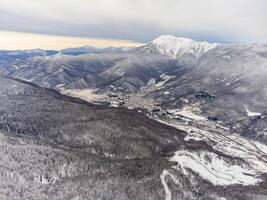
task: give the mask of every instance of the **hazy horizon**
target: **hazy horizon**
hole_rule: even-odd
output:
[[[38,49],[55,50],[59,50],[67,48],[72,48],[85,46],[87,45],[99,48],[112,47],[128,47],[144,45],[142,43],[138,43],[133,41],[121,40],[108,39],[102,38],[103,39],[95,38],[72,37],[52,35],[38,34],[28,33],[14,32],[10,32],[0,31],[0,50],[23,50]]]

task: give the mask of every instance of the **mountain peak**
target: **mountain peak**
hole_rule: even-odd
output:
[[[153,39],[152,43],[157,44],[164,44],[172,42],[173,43],[178,41],[183,42],[192,42],[193,40],[188,38],[180,37],[176,37],[172,35],[162,35],[160,36],[154,40]]]
[[[188,38],[181,37],[177,37],[170,35],[162,35],[154,40],[150,43],[148,45],[158,52],[158,53],[169,56],[174,58],[178,58],[186,54],[189,54],[195,57],[199,57],[200,56],[209,50],[217,46],[219,44],[213,43],[209,43],[205,41],[203,42],[198,42]]]

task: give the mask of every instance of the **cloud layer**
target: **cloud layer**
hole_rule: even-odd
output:
[[[142,42],[148,41],[161,34],[173,34],[179,36],[190,37],[197,40],[204,40],[222,42],[267,42],[267,0],[133,0],[37,0],[0,0],[0,30],[32,32],[37,33],[73,36],[107,38],[133,40]]]
[[[144,44],[140,43],[136,43],[131,41],[124,40],[106,39],[88,38],[80,37],[76,37],[60,36],[52,35],[34,34],[30,33],[12,32],[0,31],[0,50],[20,50],[40,48],[41,49],[47,49],[60,50],[66,48],[75,47],[79,47],[83,46],[88,45],[101,48],[107,47],[136,46],[140,46]]]

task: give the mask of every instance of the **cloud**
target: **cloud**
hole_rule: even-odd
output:
[[[133,46],[137,46],[144,45],[141,43],[135,43],[131,41],[124,40],[104,39],[87,38],[77,37],[55,36],[51,35],[35,34],[30,33],[10,32],[0,31],[0,46],[1,50],[5,49],[6,50],[20,50],[40,48],[43,49],[51,49],[58,50],[71,47],[78,47],[90,44],[95,47],[99,47],[101,48],[106,47],[110,47]]]
[[[147,41],[152,39],[160,34],[173,34],[179,36],[184,36],[199,40],[237,42],[267,42],[267,11],[267,0],[133,0],[37,0],[0,0],[0,30],[21,31],[49,34],[73,36],[108,38],[134,40],[139,41]]]

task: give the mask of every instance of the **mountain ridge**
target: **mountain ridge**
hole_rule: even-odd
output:
[[[164,55],[170,56],[173,58],[177,59],[181,57],[186,54],[190,54],[198,58],[199,57],[209,50],[216,47],[216,46],[220,44],[216,43],[209,43],[205,41],[201,42],[197,42],[189,38],[177,37],[170,35],[161,35],[161,36],[155,39],[147,45],[154,47],[160,53]]]

